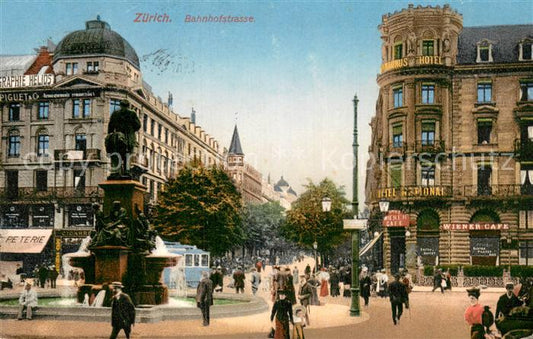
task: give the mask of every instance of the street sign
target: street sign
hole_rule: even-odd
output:
[[[346,230],[361,230],[366,228],[367,226],[368,219],[344,219],[343,222],[343,229]]]

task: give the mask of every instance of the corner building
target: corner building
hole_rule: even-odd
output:
[[[366,186],[366,201],[371,210],[371,232],[383,232],[382,246],[373,262],[393,274],[403,267],[414,268],[419,264],[533,265],[533,60],[532,55],[533,25],[463,27],[461,15],[448,6],[425,7],[409,5],[407,9],[383,16],[380,28],[382,43],[382,64],[377,80],[380,89],[376,105],[376,113],[371,122],[372,136]],[[383,225],[384,214],[380,212],[379,201],[389,201],[390,220],[401,220]]]
[[[131,160],[139,169],[138,176],[147,189],[146,203],[154,204],[165,180],[175,176],[185,163],[194,158],[198,159],[207,166],[223,163],[223,151],[216,140],[187,117],[182,117],[172,111],[171,102],[163,103],[143,80],[139,59],[133,47],[104,21],[99,19],[86,22],[85,28],[66,35],[53,50],[43,48],[38,56],[0,56],[3,61],[0,86],[0,136],[2,141],[0,155],[0,227],[4,233],[16,229],[28,235],[47,228],[53,234],[41,254],[27,254],[22,246],[11,253],[2,253],[2,260],[22,260],[24,269],[31,270],[35,264],[43,262],[55,263],[57,270],[62,266],[61,254],[74,252],[93,228],[92,202],[102,202],[103,192],[98,186],[110,173],[110,163],[105,151],[104,142],[110,117],[121,101],[127,99],[143,125],[137,135],[138,148]]]

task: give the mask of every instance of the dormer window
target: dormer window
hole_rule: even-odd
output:
[[[66,75],[70,75],[77,74],[78,72],[78,63],[66,63]]]
[[[492,51],[492,42],[489,42],[491,41],[485,39],[485,40],[481,41],[477,43],[477,55],[476,62],[480,63],[481,62],[493,62]]]
[[[519,61],[529,61],[533,60],[533,55],[532,50],[533,40],[529,39],[523,39],[519,44]]]

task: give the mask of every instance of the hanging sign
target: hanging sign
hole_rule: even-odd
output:
[[[406,214],[398,210],[392,210],[388,212],[388,214],[384,217],[383,222],[383,226],[386,227],[408,227],[410,222],[410,220],[409,215]]]

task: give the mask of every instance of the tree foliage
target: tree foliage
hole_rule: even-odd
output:
[[[293,203],[291,210],[287,212],[287,217],[283,229],[285,236],[289,239],[307,248],[311,248],[314,241],[318,243],[318,251],[322,253],[328,253],[338,245],[343,242],[346,236],[343,230],[343,219],[349,218],[353,218],[345,207],[348,202],[342,187],[337,187],[334,182],[327,178],[316,185],[311,181],[305,186],[307,190]],[[322,201],[324,197],[329,197],[332,203],[330,212],[324,212],[322,209]]]
[[[192,244],[209,251],[215,256],[223,254],[236,245],[242,244],[244,237],[242,226],[241,213],[242,203],[240,194],[222,167],[215,166],[207,168],[198,162],[192,162],[179,172],[176,178],[168,181],[160,194],[157,209],[156,221],[154,227],[164,240],[177,241],[186,244]]]
[[[284,214],[284,208],[277,202],[268,202],[263,204],[250,204],[245,206],[243,213],[243,226],[246,238],[244,244],[248,249],[257,251],[277,249],[282,249],[288,244],[281,235],[281,228],[285,219]]]

